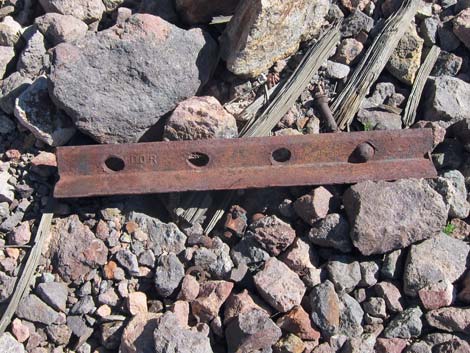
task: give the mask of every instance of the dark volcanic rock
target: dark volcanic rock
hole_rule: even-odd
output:
[[[146,14],[137,14],[130,17],[122,26],[118,25],[76,41],[74,45],[66,43],[59,44],[55,50],[55,58],[50,77],[51,82],[50,89],[51,96],[58,107],[64,110],[74,121],[78,128],[101,143],[135,142],[165,114],[175,108],[178,102],[195,95],[201,85],[208,80],[215,64],[217,46],[212,38],[200,29],[184,30],[172,25],[161,18]]]
[[[352,228],[351,237],[355,246],[365,255],[382,254],[392,250],[403,248],[418,241],[429,238],[441,231],[447,219],[447,210],[441,196],[426,183],[416,179],[407,179],[394,182],[363,182],[353,186],[344,193],[344,205]]]

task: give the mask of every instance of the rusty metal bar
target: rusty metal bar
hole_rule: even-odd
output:
[[[54,195],[59,198],[122,194],[138,194],[198,190],[212,190],[275,187],[279,186],[351,183],[366,180],[393,180],[401,178],[435,177],[436,172],[429,156],[433,143],[432,129],[411,129],[409,130],[379,131],[293,136],[260,137],[250,138],[168,142],[134,144],[62,147],[57,148],[57,157],[60,179],[55,188]]]

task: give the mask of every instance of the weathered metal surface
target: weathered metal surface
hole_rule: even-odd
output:
[[[63,147],[57,148],[57,158],[60,177],[53,194],[58,198],[121,194],[138,194],[196,190],[212,190],[271,187],[280,186],[352,183],[367,180],[393,180],[401,178],[435,177],[436,172],[429,156],[433,143],[432,129],[411,129],[405,130],[359,132],[294,136],[259,137],[237,139],[164,142],[133,144]]]

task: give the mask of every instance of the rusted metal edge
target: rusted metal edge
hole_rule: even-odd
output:
[[[60,179],[55,187],[54,196],[60,198],[123,194],[139,194],[184,191],[258,188],[282,186],[351,183],[367,180],[393,180],[401,178],[435,177],[437,173],[428,155],[433,145],[432,129],[411,129],[409,130],[380,131],[294,136],[257,137],[253,138],[166,142],[134,144],[64,147],[57,148],[57,157]]]

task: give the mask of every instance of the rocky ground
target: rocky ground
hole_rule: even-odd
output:
[[[54,147],[64,145],[237,137],[246,120],[243,109],[295,69],[306,50],[330,25],[343,18],[340,42],[293,107],[273,130],[274,135],[324,133],[313,99],[314,86],[321,83],[332,99],[340,92],[383,22],[400,6],[400,0],[253,0],[2,0],[0,10],[0,158],[0,315],[6,309],[34,239],[42,212],[51,208],[55,216],[31,291],[22,299],[6,332],[0,335],[0,353],[120,352],[125,353],[311,353],[419,353],[470,352],[470,237],[468,189],[470,182],[470,0],[421,1],[415,17],[351,125],[352,130],[403,129],[401,115],[418,70],[430,47],[437,44],[442,51],[427,82],[418,113],[417,126],[432,126],[437,144],[432,156],[440,176],[433,180],[403,180],[392,182],[365,182],[355,185],[239,191],[227,215],[237,218],[238,229],[226,230],[223,221],[209,234],[204,234],[201,224],[186,225],[177,217],[178,195],[55,200],[50,196],[57,177]]]

